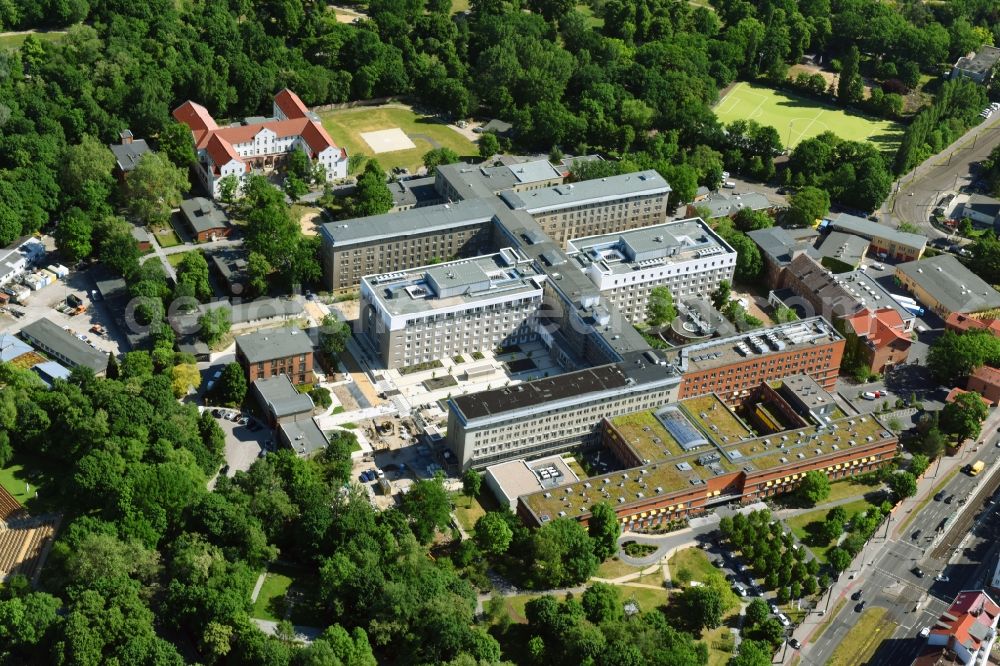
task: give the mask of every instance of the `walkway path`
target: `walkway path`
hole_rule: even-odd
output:
[[[177,278],[176,270],[167,258],[166,253],[157,241],[154,234],[149,234],[153,254],[148,254],[140,258],[140,263],[144,263],[148,259],[155,256],[161,263],[166,274],[175,282]]]
[[[251,602],[254,603],[256,602],[266,578],[266,572],[262,572],[259,576],[257,580],[254,588],[251,595]]]
[[[321,628],[299,625],[293,625],[296,643],[310,644],[315,640],[325,631]],[[278,623],[273,621],[265,620],[257,618],[251,618],[251,621],[255,623],[264,633],[272,636],[276,635]]]

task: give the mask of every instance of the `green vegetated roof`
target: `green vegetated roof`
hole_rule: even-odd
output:
[[[755,472],[778,467],[798,461],[829,455],[853,446],[866,445],[892,436],[888,429],[873,416],[841,417],[821,426],[810,426],[759,437],[714,393],[676,402],[686,419],[706,437],[708,444],[686,452],[655,415],[658,410],[649,410],[621,416],[610,420],[611,425],[629,445],[639,458],[650,462],[643,466],[596,476],[568,485],[527,495],[523,500],[541,520],[588,515],[593,504],[605,501],[616,507],[629,505],[703,485],[712,477],[744,471]]]

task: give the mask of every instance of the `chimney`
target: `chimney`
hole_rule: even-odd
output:
[[[133,143],[133,136],[132,132],[128,129],[124,129],[120,134],[121,145],[128,145]]]

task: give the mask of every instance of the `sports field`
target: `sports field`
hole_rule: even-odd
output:
[[[776,128],[785,148],[793,148],[801,141],[829,130],[843,139],[858,141],[869,141],[884,149],[896,149],[904,128],[898,123],[857,114],[810,99],[758,85],[740,82],[716,105],[714,111],[723,124],[742,119],[751,120]]]
[[[364,107],[323,112],[319,114],[324,126],[337,144],[347,148],[349,155],[360,154],[377,158],[380,165],[386,172],[397,166],[408,168],[412,173],[422,166],[422,156],[433,148],[448,147],[463,157],[478,156],[477,146],[453,129],[431,117],[420,116],[402,105],[376,107]],[[398,129],[402,132],[385,132],[374,137],[392,136],[411,141],[414,147],[400,150],[391,150],[396,145],[410,145],[403,140],[394,145],[390,142],[376,142],[379,150],[377,155],[371,144],[361,135],[375,133]]]

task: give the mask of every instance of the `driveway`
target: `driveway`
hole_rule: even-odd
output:
[[[274,440],[275,434],[273,430],[262,423],[257,422],[264,427],[254,432],[250,430],[248,426],[244,426],[225,418],[215,418],[225,434],[225,448],[224,452],[225,464],[230,466],[226,476],[233,477],[237,471],[246,471],[258,458],[264,449],[267,442]],[[236,410],[220,408],[224,413],[232,413]],[[210,488],[214,487],[214,477],[209,484]],[[256,421],[251,418],[251,425]]]

